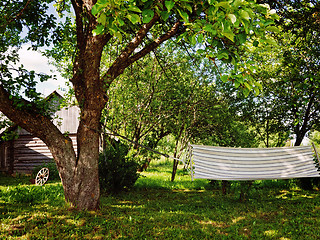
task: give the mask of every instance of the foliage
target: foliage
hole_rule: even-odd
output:
[[[247,47],[261,45],[272,42],[265,34],[266,31],[279,31],[273,24],[273,20],[277,18],[276,12],[270,9],[269,5],[265,4],[257,4],[253,1],[237,1],[227,2],[203,1],[199,2],[190,0],[181,2],[175,1],[164,1],[156,2],[152,0],[140,1],[116,2],[105,0],[99,0],[92,9],[92,13],[98,17],[98,25],[94,32],[96,34],[109,33],[118,39],[121,44],[123,38],[127,39],[130,32],[128,29],[136,29],[136,25],[140,23],[149,24],[154,24],[158,27],[153,30],[153,34],[159,34],[158,24],[166,26],[166,22],[183,22],[183,28],[180,30],[178,40],[182,39],[194,45],[199,44],[205,47],[199,52],[205,52],[210,59],[217,60],[222,60],[229,63],[242,65],[239,60],[248,36],[251,38]],[[238,87],[242,86],[247,93],[251,90],[259,91],[259,86],[248,73],[252,71],[249,65],[243,64],[239,69],[235,66],[229,80],[233,80]],[[255,22],[259,22],[259,27],[254,28]],[[223,79],[228,80],[227,75]],[[247,78],[242,78],[244,74]]]
[[[240,117],[247,125],[251,127],[251,132],[255,132],[255,139],[259,146],[264,147],[279,147],[284,146],[289,137],[290,129],[285,120],[287,116],[282,110],[284,109],[283,104],[278,101],[280,100],[274,100],[275,96],[270,93],[270,88],[272,88],[272,84],[265,84],[263,94],[257,97],[252,95],[246,98],[240,96],[232,100],[233,101],[231,104],[234,109]]]
[[[309,138],[318,146],[320,145],[320,132],[315,130],[313,131],[309,134]]]
[[[32,107],[31,103],[26,106],[19,94],[24,93],[25,97],[34,101],[40,101],[40,94],[36,92],[36,81],[46,81],[50,76],[43,74],[25,70],[22,66],[18,66],[19,59],[18,54],[18,50],[22,44],[29,42],[34,50],[38,48],[49,44],[50,29],[55,25],[55,17],[52,15],[43,14],[47,11],[49,1],[2,1],[0,5],[1,16],[0,24],[1,28],[0,33],[1,38],[0,45],[1,58],[0,59],[1,66],[0,79],[1,86],[5,88],[11,95],[16,97],[15,102],[19,107]],[[28,31],[23,31],[24,28],[28,28]]]
[[[120,142],[113,142],[113,144],[107,145],[103,153],[101,153],[99,160],[99,175],[100,185],[102,190],[108,192],[117,193],[126,189],[132,188],[139,176],[137,172],[139,165],[135,159],[129,155],[129,151],[128,146]]]
[[[58,171],[55,162],[51,162],[49,163],[44,163],[34,168],[32,172],[32,177],[35,178],[37,174],[40,170],[40,169],[44,168],[48,168],[49,170],[49,176],[48,181],[53,180],[60,180],[59,172]]]
[[[229,107],[228,99],[222,96],[227,94],[216,86],[223,83],[218,83],[217,76],[221,70],[217,66],[213,68],[210,60],[201,58],[193,48],[185,43],[168,42],[151,54],[131,65],[126,72],[111,84],[109,104],[105,108],[102,121],[107,128],[113,132],[118,132],[135,142],[154,149],[163,145],[171,145],[171,149],[167,148],[164,152],[179,158],[183,149],[185,149],[188,142],[226,146],[233,146],[252,147],[255,143],[253,134],[247,130],[248,126],[238,118],[235,112]],[[139,147],[139,155],[147,159],[152,159],[161,157]],[[108,64],[107,58],[104,63]],[[238,92],[236,88],[232,91]],[[134,143],[133,147],[138,148]]]
[[[134,64],[116,81],[110,87],[110,100],[104,114],[105,125],[112,131],[119,132],[136,142],[147,146],[153,149],[157,147],[162,138],[171,135],[178,136],[182,128],[183,135],[188,135],[188,139],[193,136],[192,129],[196,127],[198,131],[208,126],[204,123],[200,123],[205,116],[209,121],[213,121],[215,108],[211,107],[217,105],[216,101],[214,86],[215,71],[208,62],[202,59],[189,48],[187,55],[185,49],[181,46],[171,42],[158,49],[154,54],[148,56],[144,59]],[[142,150],[144,154],[148,155],[150,154]]]

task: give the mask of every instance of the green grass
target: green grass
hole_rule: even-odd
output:
[[[320,195],[318,191],[303,191],[296,187],[292,181],[278,181],[256,182],[250,191],[246,201],[242,203],[238,200],[241,184],[233,182],[230,192],[224,196],[219,189],[215,189],[205,180],[191,181],[189,176],[180,169],[174,183],[170,182],[170,166],[153,166],[143,174],[136,184],[134,189],[120,194],[101,197],[101,208],[97,211],[76,211],[64,203],[61,184],[56,182],[49,183],[43,187],[30,186],[27,178],[0,177],[0,239],[284,239],[320,239]]]

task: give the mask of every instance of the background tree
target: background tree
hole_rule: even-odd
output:
[[[319,101],[320,93],[319,65],[320,61],[319,35],[320,23],[319,13],[320,7],[319,2],[305,1],[294,1],[286,4],[291,10],[283,13],[288,21],[282,22],[283,32],[281,35],[282,41],[280,41],[281,47],[278,51],[278,65],[274,67],[274,74],[267,84],[273,90],[272,94],[277,101],[273,103],[283,112],[283,120],[290,128],[296,137],[295,145],[299,146],[307,132],[314,128],[318,128],[320,119],[319,117],[320,109]]]
[[[110,86],[110,98],[103,118],[108,129],[114,132],[121,133],[132,141],[154,149],[163,138],[170,135],[175,147],[171,150],[174,157],[180,158],[183,150],[187,147],[187,142],[211,144],[223,146],[253,146],[254,135],[248,133],[244,124],[240,124],[236,114],[232,112],[225,99],[221,98],[222,94],[217,91],[217,82],[218,70],[212,65],[210,60],[199,57],[196,52],[190,48],[186,51],[185,44],[179,45],[173,42],[169,42],[157,50],[157,52],[137,62],[127,69],[121,77]],[[139,154],[146,159],[142,162],[159,157],[143,148],[139,148]],[[174,180],[178,164],[175,159],[173,166],[172,180]],[[133,147],[138,148],[138,144]]]
[[[253,57],[252,53],[248,59],[253,59],[254,69],[254,76],[264,86],[263,93],[258,97],[251,96],[248,98],[234,98],[234,105],[241,109],[240,113],[243,117],[251,122],[266,147],[273,146],[283,146],[291,134],[296,136],[295,146],[300,145],[305,135],[311,130],[319,127],[319,100],[319,78],[319,45],[316,43],[319,42],[319,3],[315,1],[288,1],[284,0],[270,2],[274,8],[279,9],[279,13],[282,17],[278,23],[282,30],[281,32],[274,36],[277,40],[278,44],[268,48],[263,48],[260,52],[256,50]]]
[[[121,132],[135,142],[148,147],[152,149],[156,148],[160,140],[170,134],[175,137],[176,146],[173,155],[178,157],[180,151],[178,148],[181,144],[182,139],[188,140],[190,128],[203,117],[199,109],[203,112],[203,109],[213,109],[216,104],[214,86],[215,71],[209,63],[203,61],[194,53],[187,53],[184,46],[180,46],[172,42],[160,48],[154,53],[133,65],[116,81],[111,85],[110,90],[112,94],[105,115],[108,128],[116,132]],[[147,152],[140,148],[140,153],[149,157]],[[197,129],[206,127],[204,125],[198,124]],[[197,105],[203,105],[202,110]],[[198,66],[202,65],[201,70]]]
[[[143,0],[117,1],[101,0],[97,1],[77,0],[70,0],[75,16],[75,35],[76,43],[74,48],[67,47],[67,52],[73,49],[71,82],[81,111],[79,127],[77,133],[77,153],[73,148],[71,139],[59,131],[42,109],[35,107],[28,101],[24,100],[12,90],[12,84],[7,84],[6,76],[2,76],[0,90],[0,110],[11,120],[44,141],[50,150],[58,168],[64,190],[66,200],[81,209],[96,209],[99,203],[100,191],[98,176],[99,138],[101,130],[100,120],[102,111],[108,100],[108,90],[111,83],[131,65],[154,50],[161,44],[171,38],[178,40],[178,35],[194,44],[198,42],[203,44],[207,53],[212,59],[219,58],[235,65],[232,77],[236,77],[238,84],[248,87],[255,85],[254,79],[242,77],[249,71],[243,65],[243,70],[238,68],[239,59],[248,42],[258,41],[268,43],[265,32],[274,30],[272,19],[276,17],[275,12],[270,10],[268,5],[260,5],[250,1],[219,2],[211,1],[161,1]],[[36,24],[25,22],[20,23],[32,26],[30,33],[38,33],[43,23],[48,19],[44,11],[39,11],[47,4],[39,2],[39,6],[33,15],[23,15],[28,19],[35,18],[41,20]],[[104,49],[110,44],[121,45],[117,54],[110,65],[104,70],[101,66],[101,60]],[[13,19],[30,3],[15,2],[19,13],[7,12],[10,1],[4,1],[2,14],[4,19]],[[10,38],[8,45],[13,44],[17,41],[11,33],[20,29],[18,24],[11,27],[14,21],[5,21],[2,35]],[[17,86],[26,86],[26,94],[37,95],[34,90],[33,77],[24,77],[24,81],[17,82]],[[40,44],[44,44],[48,39],[46,30],[45,33],[27,35],[32,42],[34,38]],[[53,42],[59,45],[66,37],[63,33],[66,28],[60,27],[55,30],[57,39]],[[64,0],[61,6],[68,6]],[[56,56],[65,51],[63,48]]]

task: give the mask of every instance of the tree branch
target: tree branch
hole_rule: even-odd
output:
[[[130,57],[128,62],[131,64],[136,61],[143,57],[149,53],[153,50],[157,48],[160,44],[174,36],[178,31],[179,27],[183,24],[182,23],[181,21],[177,21],[168,32],[164,34],[149,44],[137,53]]]
[[[154,16],[150,22],[143,25],[139,30],[134,38],[130,41],[122,52],[117,58],[109,69],[107,73],[103,76],[104,81],[108,84],[111,84],[112,81],[123,72],[126,67],[130,65],[131,64],[127,64],[128,59],[130,56],[134,51],[142,42],[145,37],[149,31],[160,18],[160,16],[156,13],[155,12]]]
[[[81,1],[75,0],[71,0],[76,17],[76,29],[77,35],[76,33],[77,39],[77,43],[78,49],[82,49],[83,47],[84,41],[83,37],[84,37],[83,27],[82,16],[83,11],[82,9],[82,5]]]
[[[99,89],[99,95],[103,95],[103,88],[104,84],[102,79],[97,75],[100,74],[93,69],[99,69],[100,65],[101,56],[103,48],[112,37],[112,34],[104,34],[93,36],[92,31],[96,27],[97,23],[96,18],[90,13],[92,4],[88,4],[91,1],[71,0],[75,11],[76,17],[77,45],[78,52],[74,61],[73,66],[73,76],[71,80],[74,88],[76,97],[79,103],[83,103],[85,96],[89,89],[94,90],[91,88],[94,84],[95,89]],[[90,78],[87,78],[83,75],[84,73],[93,74]],[[88,19],[86,25],[84,22],[84,15],[86,15]],[[90,65],[86,64],[90,61]],[[90,79],[90,81],[86,81],[86,79]]]
[[[167,32],[149,44],[137,53],[130,57],[133,52],[140,44],[145,36],[152,26],[142,27],[139,31],[136,37],[130,42],[126,48],[109,69],[106,75],[104,76],[105,82],[111,84],[111,82],[125,70],[125,68],[129,66],[133,63],[146,55],[159,46],[160,44],[174,36],[178,31],[179,27],[182,25],[182,21],[177,21],[168,32]],[[160,18],[157,16],[153,24]]]
[[[49,139],[52,132],[59,133],[63,136],[60,132],[58,128],[52,123],[50,118],[42,115],[35,111],[36,107],[33,103],[28,101],[24,99],[16,99],[19,101],[25,106],[32,104],[33,106],[28,109],[22,108],[18,108],[14,102],[15,98],[8,93],[5,89],[1,83],[0,88],[0,111],[2,112],[12,121],[29,132],[35,135],[40,137],[45,142]]]

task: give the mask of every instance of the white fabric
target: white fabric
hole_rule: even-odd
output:
[[[215,147],[209,146],[191,145],[193,165],[193,178],[200,178],[220,180],[255,180],[278,179],[283,179],[309,177],[320,177],[317,166],[314,160],[311,146],[274,148],[237,148]]]

